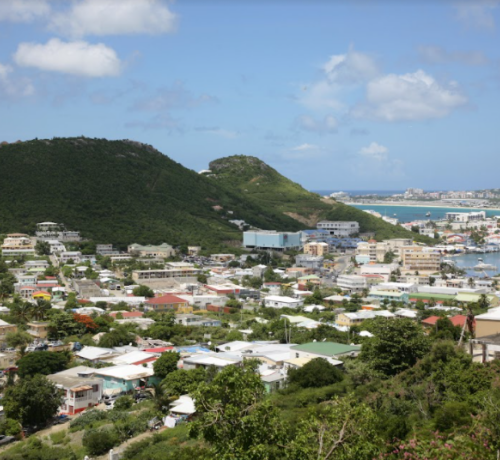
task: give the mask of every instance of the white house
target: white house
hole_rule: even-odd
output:
[[[267,296],[264,301],[266,307],[277,308],[297,308],[303,306],[304,302],[303,299],[297,299],[285,296]]]
[[[367,287],[367,281],[365,277],[357,275],[339,275],[336,281],[337,286],[343,290],[351,292],[360,292]]]

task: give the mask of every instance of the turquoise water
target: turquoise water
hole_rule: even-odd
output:
[[[494,252],[496,253],[476,254],[465,254],[450,258],[452,260],[453,260],[458,268],[473,267],[479,263],[478,259],[481,258],[485,264],[490,264],[495,266],[498,268],[495,270],[487,270],[486,273],[490,276],[495,275],[500,272],[500,252]],[[472,270],[466,270],[468,277],[484,277],[484,273]]]
[[[402,223],[411,222],[417,220],[437,220],[444,219],[447,212],[463,212],[480,211],[481,209],[474,208],[432,207],[393,206],[362,204],[353,204],[354,207],[364,210],[373,210],[388,217],[395,217]],[[485,210],[487,217],[491,217],[496,215],[500,215],[500,209],[498,210]],[[430,217],[426,216],[427,211],[431,213]]]

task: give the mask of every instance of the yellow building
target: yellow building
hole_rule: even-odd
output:
[[[28,328],[27,332],[32,336],[39,339],[44,339],[46,338],[48,334],[49,322],[46,322],[34,321],[27,324]]]
[[[3,243],[1,247],[2,250],[9,250],[26,249],[33,250],[34,248],[33,243],[28,235],[19,233],[12,234],[8,234]]]
[[[50,293],[46,291],[38,291],[32,294],[34,295],[32,296],[34,300],[41,300],[50,301],[51,299],[52,298]]]
[[[309,242],[304,245],[304,254],[306,254],[314,256],[324,256],[329,253],[329,247],[327,243],[321,242]]]
[[[0,319],[0,342],[6,341],[5,340],[5,338],[8,333],[13,332],[17,332],[17,326],[15,325],[10,324]]]
[[[360,242],[357,246],[356,255],[362,256],[369,257],[370,262],[384,262],[385,255],[389,250],[387,243],[383,242],[378,242],[374,240],[370,240],[367,242]]]
[[[438,250],[433,248],[413,245],[415,246],[405,246],[401,248],[401,255],[403,263],[403,270],[420,271],[427,271],[436,272],[440,270],[441,256]]]

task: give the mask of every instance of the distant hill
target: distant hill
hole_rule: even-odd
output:
[[[227,220],[239,219],[263,229],[297,230],[304,228],[299,222],[270,208],[263,208],[254,201],[247,200],[237,189],[216,182],[182,166],[148,145],[126,140],[114,141],[83,138],[57,138],[50,140],[36,140],[0,146],[0,233],[20,231],[34,232],[36,222],[53,221],[65,224],[68,229],[81,231],[83,236],[102,243],[113,242],[123,247],[132,242],[144,243],[197,244],[212,248],[219,247],[241,239],[241,231]],[[213,206],[223,208],[216,211]]]
[[[158,243],[165,242],[175,245],[198,244],[211,249],[240,244],[242,232],[228,220],[242,220],[257,228],[294,231],[314,226],[319,219],[358,220],[363,231],[375,230],[379,238],[415,235],[399,227],[395,227],[354,208],[329,200],[324,200],[284,177],[257,158],[240,156],[223,158],[209,164],[213,173],[206,176],[185,168],[149,145],[127,140],[115,141],[80,137],[30,141],[0,145],[0,233],[15,232],[34,232],[36,222],[51,221],[65,224],[68,229],[81,231],[83,236],[99,243],[114,243],[122,248],[131,243]]]
[[[377,240],[392,238],[409,238],[428,243],[432,242],[430,238],[418,235],[399,226],[395,226],[356,208],[344,204],[331,199],[326,199],[317,194],[308,191],[298,184],[286,178],[271,167],[256,157],[239,155],[222,158],[212,161],[209,166],[212,179],[219,184],[224,184],[234,190],[238,190],[248,199],[257,205],[289,216],[309,227],[314,227],[319,220],[347,221],[351,220],[359,222],[361,232],[375,232]]]

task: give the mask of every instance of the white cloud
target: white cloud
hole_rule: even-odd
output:
[[[346,54],[338,55],[333,55],[323,67],[325,74],[330,82],[345,85],[359,84],[369,80],[378,75],[378,67],[374,59],[370,56],[364,53],[358,52],[351,49]]]
[[[84,41],[64,42],[56,38],[49,40],[46,44],[28,43],[21,43],[14,55],[14,60],[19,66],[28,67],[34,67],[41,70],[57,72],[87,77],[103,77],[116,76],[120,74],[122,66],[119,58],[114,50],[102,44],[90,44]]]
[[[28,23],[40,18],[48,16],[50,9],[48,2],[44,0],[0,0],[0,21],[6,21],[18,23]]]
[[[336,133],[338,125],[337,119],[331,115],[324,116],[323,120],[314,119],[314,117],[307,115],[303,115],[298,117],[295,121],[295,126],[299,129],[310,132],[314,132],[319,134]]]
[[[452,81],[445,85],[441,85],[431,76],[419,69],[415,72],[401,75],[389,74],[370,81],[367,86],[366,102],[353,109],[352,113],[354,117],[370,118],[384,121],[421,120],[444,117],[454,109],[466,103],[467,99],[461,92],[457,83]]]
[[[198,127],[194,129],[197,131],[214,135],[228,139],[234,139],[238,137],[239,137],[239,133],[236,131],[226,129],[218,127]]]
[[[360,149],[359,154],[367,158],[372,159],[378,161],[384,161],[388,159],[388,152],[389,152],[388,148],[373,141],[369,146],[364,147]]]
[[[458,20],[468,28],[489,29],[494,29],[495,25],[494,10],[499,6],[500,1],[496,0],[467,0],[469,1],[457,3],[455,6],[455,18]]]
[[[13,70],[11,66],[7,65],[0,64],[0,93],[4,94],[8,97],[23,97],[30,96],[34,94],[35,90],[29,79],[24,78],[13,78],[12,75]]]
[[[134,109],[146,111],[163,111],[173,109],[183,109],[194,108],[204,104],[217,102],[217,98],[214,97],[207,94],[202,94],[199,96],[194,96],[190,91],[186,89],[181,81],[177,81],[170,87],[164,87],[157,90],[155,95],[137,101],[134,105]]]
[[[305,151],[316,150],[320,148],[317,145],[305,143],[292,148],[291,150],[296,151]]]
[[[74,37],[82,37],[88,35],[95,35],[99,36],[110,35],[145,34],[153,35],[174,32],[176,28],[177,18],[161,0],[83,0],[76,3],[67,11],[56,14],[51,22],[50,27],[62,34]]]
[[[299,100],[304,106],[314,110],[326,109],[333,110],[342,110],[344,106],[339,99],[340,93],[347,87],[351,88],[361,84],[378,75],[378,67],[374,59],[367,54],[355,51],[351,48],[346,54],[334,55],[322,66],[323,79],[309,85],[303,85]]]
[[[433,64],[437,64],[456,63],[473,66],[488,65],[489,60],[483,52],[479,51],[448,51],[441,47],[432,45],[424,45],[419,47],[418,50],[419,55],[426,63]]]

